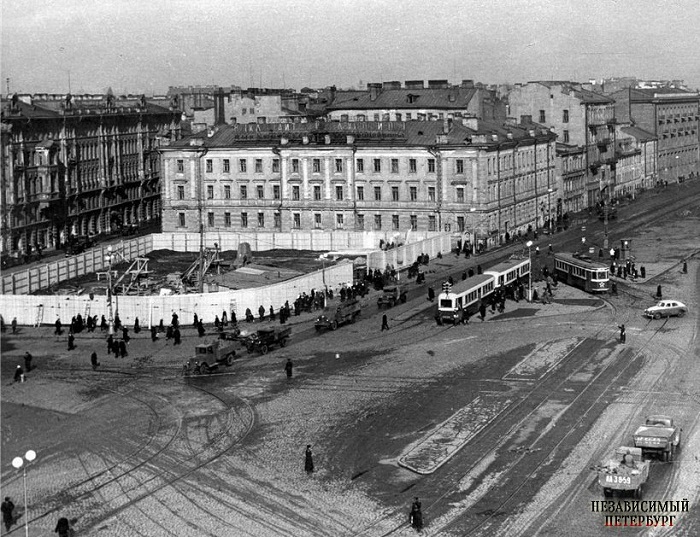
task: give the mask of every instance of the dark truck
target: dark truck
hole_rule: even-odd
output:
[[[638,427],[633,436],[634,446],[642,449],[643,454],[650,454],[655,455],[665,461],[673,460],[676,450],[680,448],[681,436],[681,428],[674,424],[674,420],[671,417],[658,415],[653,415],[647,417],[644,425]]]
[[[637,498],[641,499],[644,486],[648,478],[649,473],[650,461],[643,460],[641,448],[621,446],[612,453],[610,458],[597,467],[599,484],[603,489],[604,497],[611,497],[614,492],[632,494]]]
[[[341,325],[347,323],[354,323],[360,314],[361,310],[359,301],[353,299],[342,302],[335,307],[329,307],[325,308],[322,314],[316,319],[315,326],[316,330],[320,331],[324,329],[336,330]]]
[[[257,351],[265,355],[275,344],[281,347],[287,346],[286,345],[291,333],[291,327],[281,328],[272,327],[256,330],[258,331],[245,337],[242,341],[249,352]]]
[[[385,306],[389,308],[394,306],[400,302],[405,303],[407,299],[407,292],[398,285],[392,286],[384,286],[382,295],[377,300],[378,309]]]

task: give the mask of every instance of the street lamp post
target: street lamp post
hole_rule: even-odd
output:
[[[32,450],[28,450],[23,457],[15,457],[12,462],[13,467],[17,469],[22,469],[23,477],[24,501],[24,506],[25,510],[24,514],[25,526],[25,537],[29,536],[28,527],[28,517],[27,494],[26,469],[25,459],[27,464],[33,462],[36,458],[36,452]]]
[[[551,236],[552,232],[552,222],[551,203],[551,195],[553,191],[553,189],[552,188],[548,188],[548,223],[549,233]]]
[[[111,244],[107,249],[107,255],[105,256],[105,260],[108,265],[108,269],[107,273],[108,283],[107,295],[108,301],[108,313],[109,317],[108,322],[108,331],[109,335],[114,335],[114,321],[112,297],[113,293],[112,284],[112,262],[114,257]]]
[[[531,241],[527,241],[526,245],[528,248],[528,259],[529,263],[528,280],[528,302],[532,302],[532,273],[533,267],[532,269],[531,251],[531,247],[534,243]]]

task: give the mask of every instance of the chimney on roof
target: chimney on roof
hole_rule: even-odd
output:
[[[370,95],[370,99],[371,101],[375,101],[380,93],[382,88],[382,84],[380,83],[368,83],[368,87]]]
[[[223,89],[218,88],[214,95],[214,122],[215,126],[222,125],[226,124],[225,116],[224,95]]]
[[[520,123],[523,124],[531,124],[532,122],[532,115],[521,115],[520,119]]]
[[[448,80],[428,80],[428,88],[431,89],[446,89],[449,87]]]
[[[410,80],[405,81],[404,86],[407,89],[424,89],[424,81],[422,80]]]
[[[447,135],[452,127],[452,119],[447,118],[443,118],[443,133]]]
[[[473,130],[478,131],[479,127],[479,125],[478,118],[474,117],[470,117],[466,118],[463,118],[463,125]]]
[[[401,89],[401,82],[399,81],[390,81],[386,82],[383,82],[383,89]]]
[[[460,87],[466,89],[473,89],[474,87],[474,81],[471,79],[463,79]]]
[[[334,103],[332,102],[336,99],[336,95],[337,89],[335,85],[331,86],[330,86],[329,90],[330,96],[330,103]]]
[[[513,138],[513,133],[510,131],[508,131],[507,134],[507,138],[508,140],[512,140]]]

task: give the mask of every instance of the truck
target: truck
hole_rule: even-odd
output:
[[[315,327],[318,332],[324,329],[336,330],[341,325],[348,323],[354,323],[360,314],[361,310],[360,304],[358,300],[352,299],[340,303],[335,307],[329,307],[325,308],[322,314],[315,320]]]
[[[283,328],[275,327],[259,329],[255,333],[251,334],[242,341],[246,347],[248,352],[258,351],[262,354],[266,354],[274,345],[278,345],[282,347],[286,346],[288,340],[291,334],[291,327]]]
[[[650,465],[650,461],[643,459],[641,448],[635,447],[622,446],[613,451],[609,459],[604,461],[597,467],[598,473],[598,483],[602,488],[605,497],[612,497],[615,491],[621,494],[630,493],[637,498],[641,498],[643,494],[643,488],[648,478]]]
[[[380,309],[385,306],[389,308],[395,306],[398,302],[405,303],[407,299],[407,295],[406,291],[397,285],[391,286],[384,286],[382,294],[377,300],[377,304]]]
[[[186,363],[183,367],[183,374],[187,375],[192,374],[209,374],[217,370],[220,365],[232,366],[235,357],[237,344],[224,340],[219,339],[210,343],[196,345],[194,358]]]
[[[644,455],[653,455],[658,457],[665,461],[673,460],[676,450],[680,448],[681,438],[681,428],[676,425],[671,417],[660,415],[650,415],[646,419],[644,424],[637,428],[633,436],[634,445],[642,450]]]

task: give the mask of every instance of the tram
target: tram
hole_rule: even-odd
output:
[[[441,293],[438,297],[438,310],[435,318],[438,324],[451,323],[456,325],[462,322],[479,309],[482,300],[490,295],[497,289],[514,283],[521,277],[529,275],[530,263],[529,259],[515,260],[500,263],[489,269],[482,274],[474,276],[455,284],[449,289]]]
[[[556,253],[554,256],[554,270],[559,280],[569,285],[577,287],[591,293],[604,293],[608,291],[609,279],[609,267],[602,263],[592,260],[589,256],[567,253]]]

